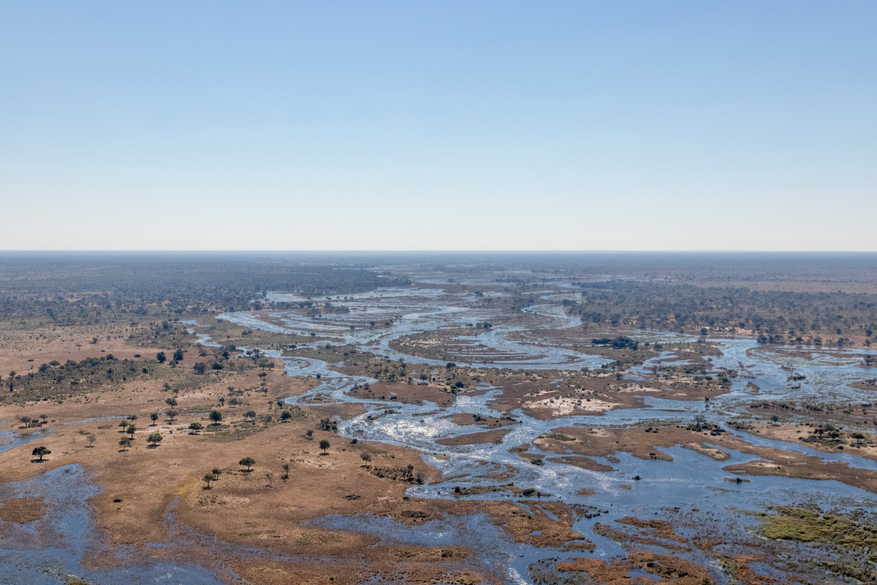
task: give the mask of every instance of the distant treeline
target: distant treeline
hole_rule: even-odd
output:
[[[21,254],[0,256],[0,320],[37,318],[58,324],[99,323],[108,314],[194,314],[249,309],[249,302],[265,291],[295,292],[306,296],[345,294],[370,291],[382,286],[403,286],[411,283],[407,279],[384,275],[360,267],[339,265],[319,266],[302,265],[283,257],[234,255],[146,255],[142,254],[62,255]]]
[[[587,286],[580,289],[581,302],[577,303],[566,302],[567,312],[581,316],[586,324],[642,327],[667,330],[728,329],[746,329],[772,336],[778,341],[784,336],[796,337],[820,333],[831,335],[864,334],[870,337],[877,328],[877,296],[868,294],[755,291],[743,288],[703,287],[681,284],[645,283],[626,281],[614,281],[596,286]]]

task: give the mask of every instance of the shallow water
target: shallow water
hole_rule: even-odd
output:
[[[875,371],[858,367],[864,350],[850,351],[839,359],[817,351],[789,353],[793,348],[760,348],[750,339],[711,339],[721,348],[722,356],[708,358],[715,373],[736,369],[743,377],[735,379],[730,393],[705,402],[688,402],[645,396],[645,408],[614,410],[598,416],[571,416],[541,422],[517,410],[512,413],[520,422],[497,444],[442,446],[436,441],[485,430],[455,424],[447,418],[459,412],[495,416],[489,405],[499,391],[495,388],[477,396],[459,395],[454,406],[382,404],[345,395],[355,385],[375,382],[371,378],[342,375],[318,359],[283,357],[288,375],[320,375],[323,383],[306,394],[287,399],[289,404],[306,403],[318,394],[323,401],[362,403],[368,412],[339,424],[339,435],[414,448],[422,451],[424,461],[440,470],[445,477],[461,476],[448,483],[412,486],[406,493],[418,498],[517,499],[507,492],[490,492],[480,495],[454,496],[453,486],[492,486],[500,484],[482,476],[500,466],[514,476],[501,482],[524,488],[534,488],[568,504],[579,504],[601,511],[600,517],[578,520],[573,527],[598,546],[590,555],[606,558],[624,553],[622,545],[592,532],[594,525],[627,516],[664,517],[668,510],[691,510],[744,532],[758,522],[736,510],[763,510],[772,505],[816,503],[825,508],[875,505],[874,494],[834,481],[815,481],[766,476],[750,477],[743,484],[726,481],[737,477],[722,468],[758,458],[722,447],[732,458],[721,462],[679,446],[662,450],[674,461],[640,460],[627,453],[616,453],[617,462],[591,458],[615,468],[609,472],[595,472],[547,460],[558,455],[531,448],[528,452],[543,455],[544,466],[533,465],[509,451],[559,427],[632,425],[660,421],[684,425],[699,416],[718,424],[735,417],[750,417],[748,406],[752,401],[779,400],[843,403],[871,402],[874,393],[850,388],[847,383],[875,376]],[[434,290],[409,291],[396,289],[332,304],[346,304],[352,313],[313,320],[288,314],[282,318],[285,331],[332,336],[332,343],[351,343],[359,349],[417,365],[442,366],[444,362],[392,351],[388,344],[405,335],[499,318],[486,309],[467,306],[465,295],[443,295]],[[491,569],[502,565],[508,583],[529,583],[527,567],[540,559],[568,555],[561,550],[520,545],[476,520],[458,525],[431,523],[422,530],[399,525],[387,518],[331,516],[315,523],[415,543],[467,542]],[[491,368],[542,369],[594,368],[607,362],[606,358],[508,339],[523,327],[495,324],[491,330],[478,332],[477,342],[486,346],[456,363]],[[756,435],[730,431],[751,444],[799,452],[830,462],[841,462],[855,468],[876,470],[877,463],[846,453],[825,453],[797,444],[775,441]],[[533,327],[561,329],[578,326],[578,319],[565,316],[558,306],[536,305],[524,310],[535,319]],[[694,341],[698,338],[669,332],[632,332],[631,337],[663,343]],[[220,317],[252,327],[274,330],[278,326],[262,323],[250,314],[230,314]],[[664,352],[633,370],[644,375],[674,357],[673,352]],[[391,325],[375,330],[363,325],[363,319],[392,320]],[[791,385],[788,378],[793,372],[806,378]],[[595,496],[576,495],[582,488],[595,489]],[[709,563],[696,552],[689,555],[694,560]],[[714,571],[719,584],[727,581],[722,573]],[[750,381],[759,389],[746,388]],[[642,379],[637,373],[627,378]]]
[[[87,503],[88,499],[101,492],[80,465],[68,465],[51,470],[25,482],[9,482],[0,484],[0,501],[23,497],[43,497],[48,509],[45,518],[25,524],[14,524],[0,521],[3,529],[0,534],[0,583],[50,585],[67,582],[72,575],[91,583],[113,585],[121,583],[140,584],[154,583],[208,585],[218,585],[222,583],[213,573],[197,566],[173,563],[155,563],[138,561],[130,557],[121,546],[115,551],[119,567],[97,569],[87,568],[84,562],[89,553],[106,547],[93,523],[93,512]]]

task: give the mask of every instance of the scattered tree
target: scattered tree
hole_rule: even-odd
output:
[[[192,422],[188,427],[193,434],[197,434],[199,431],[203,429],[203,425],[198,422]]]
[[[95,434],[90,432],[87,436],[87,440],[88,444],[89,447],[93,447],[94,443],[95,443],[97,438]]]
[[[208,473],[203,476],[203,481],[205,481],[206,485],[206,489],[211,489],[210,484],[210,483],[216,479],[216,478],[213,474],[209,473]]]
[[[174,361],[183,361],[184,357],[184,353],[183,353],[182,349],[178,349],[174,352],[173,357]]]
[[[41,462],[43,461],[45,456],[51,453],[51,452],[47,447],[43,446],[38,446],[32,450],[32,455],[38,457],[38,461]]]
[[[174,419],[179,415],[178,411],[174,409],[169,409],[165,414],[168,418],[170,423],[172,423]]]
[[[147,437],[147,441],[149,442],[152,447],[157,447],[159,443],[163,440],[163,436],[158,432],[153,432]]]
[[[132,443],[132,439],[129,437],[122,437],[119,442],[119,444],[122,449],[122,450],[126,450],[130,447]]]
[[[136,425],[132,424],[129,424],[126,430],[126,431],[132,438],[133,440],[133,436],[136,431]]]
[[[216,409],[210,411],[209,417],[211,421],[212,421],[214,425],[219,425],[223,418],[222,412]]]
[[[156,358],[159,363],[164,363],[167,359],[165,354],[162,350],[162,352],[157,353]]]
[[[319,445],[320,449],[325,453],[330,447],[330,443],[327,439],[324,439],[320,440]]]
[[[249,411],[245,412],[244,417],[246,419],[255,419],[256,415],[257,415],[255,411],[253,410],[247,410]]]
[[[151,414],[150,412],[150,417],[153,422],[154,423],[150,426],[155,426],[157,421],[159,417],[159,413],[157,412],[152,412]]]
[[[252,467],[255,463],[254,459],[250,457],[244,457],[239,461],[239,465],[241,465],[247,467],[247,471],[250,471]]]

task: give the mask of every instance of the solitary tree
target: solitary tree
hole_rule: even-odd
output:
[[[150,444],[150,446],[155,447],[163,440],[163,436],[158,432],[152,432],[147,438],[147,440]]]
[[[47,447],[43,446],[38,446],[32,450],[32,455],[38,457],[38,461],[42,463],[44,456],[50,454],[51,452]]]
[[[158,412],[152,412],[151,414],[150,412],[150,417],[153,422],[153,425],[151,426],[155,426],[156,422],[160,416]]]
[[[130,447],[132,443],[132,439],[128,437],[122,437],[119,442],[119,444],[122,449],[122,450],[126,450]]]
[[[164,363],[167,359],[165,354],[162,350],[162,352],[157,353],[156,358],[159,363]]]
[[[204,489],[211,489],[210,484],[210,483],[216,479],[214,475],[210,473],[208,473],[203,476],[203,480],[204,480],[206,484],[206,488]]]
[[[191,422],[189,426],[190,432],[191,430],[193,434],[197,434],[198,432],[199,431],[203,429],[203,425],[197,422]]]
[[[89,445],[89,447],[93,447],[93,446],[96,441],[96,435],[93,433],[89,433],[87,436],[87,441]]]
[[[323,439],[319,442],[319,446],[321,450],[325,453],[330,447],[330,443],[327,439]]]
[[[250,457],[244,457],[239,461],[239,465],[241,465],[247,467],[247,471],[248,471],[252,470],[250,469],[255,463],[254,459]]]
[[[209,417],[211,421],[212,421],[214,425],[219,425],[223,418],[222,412],[216,409],[210,411]]]

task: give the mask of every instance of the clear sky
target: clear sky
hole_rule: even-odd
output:
[[[0,0],[0,249],[489,250],[877,250],[877,1],[632,2],[491,1],[129,2]]]

